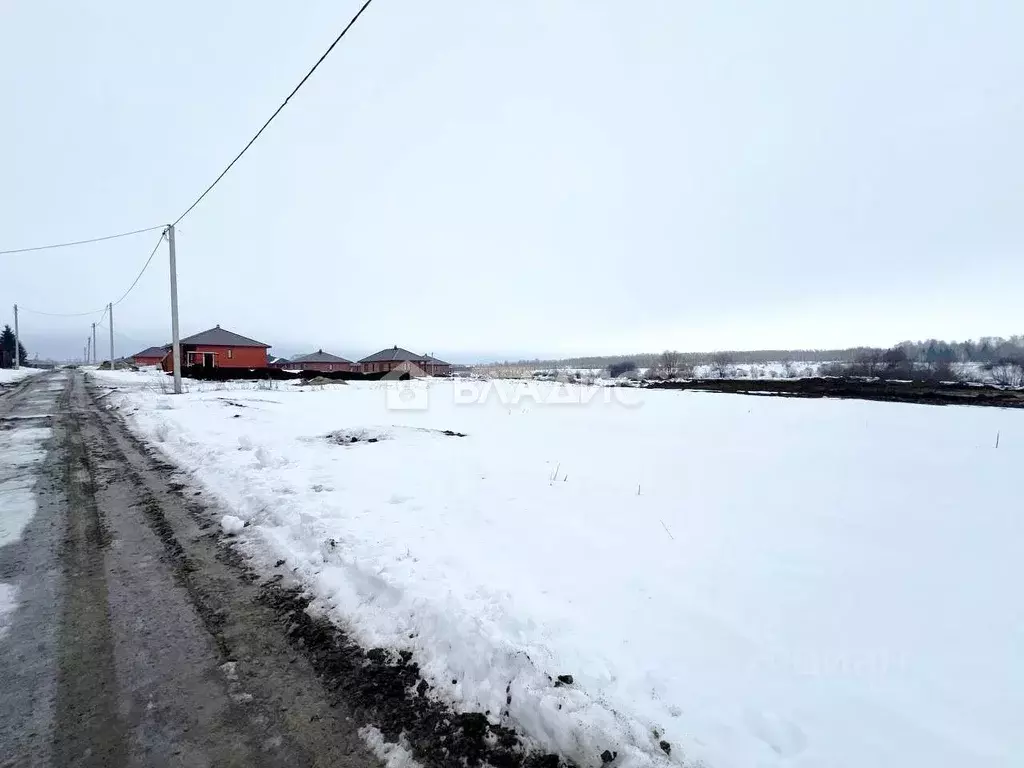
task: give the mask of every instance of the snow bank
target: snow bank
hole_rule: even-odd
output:
[[[394,386],[363,383],[320,391],[233,384],[168,398],[128,373],[93,375],[123,390],[106,399],[247,525],[240,537],[263,558],[284,558],[317,596],[321,607],[366,645],[410,649],[437,693],[458,708],[484,711],[580,764],[599,764],[603,749],[618,751],[617,766],[705,763],[713,768],[760,766],[1012,766],[1024,755],[1024,661],[1020,644],[1024,615],[1017,592],[1024,578],[1016,480],[1024,453],[1024,413],[1010,410],[902,405],[855,401],[789,400],[684,392],[591,389],[553,385],[536,401],[537,382],[415,382],[397,398]],[[377,442],[332,440],[331,435],[388,435]]]
[[[22,367],[17,370],[12,369],[0,368],[0,385],[7,385],[16,383],[21,381],[28,377],[42,372],[42,370],[28,367]]]

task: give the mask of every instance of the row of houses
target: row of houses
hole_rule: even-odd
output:
[[[407,372],[412,376],[444,376],[452,374],[452,365],[431,355],[420,354],[395,346],[381,350],[358,361],[353,361],[320,349],[316,352],[287,359],[270,355],[268,345],[217,326],[216,327],[182,339],[179,343],[182,366],[191,366],[252,369],[268,367],[295,370],[309,370],[327,372],[387,373],[393,371]],[[146,349],[133,356],[133,362],[139,366],[159,366],[169,372],[173,367],[170,344]]]

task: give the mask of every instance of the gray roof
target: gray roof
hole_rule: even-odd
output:
[[[132,357],[164,357],[168,351],[168,347],[162,346],[152,346],[134,354]]]
[[[362,358],[359,362],[363,363],[372,362],[390,362],[390,361],[423,363],[429,359],[426,356],[414,353],[402,348],[394,347],[385,349],[366,357]]]
[[[240,347],[254,347],[271,348],[268,345],[223,329],[219,325],[214,328],[196,334],[180,340],[180,344]]]
[[[442,360],[435,357],[431,355],[426,355],[425,357],[428,362],[437,365],[451,365],[451,363]]]
[[[296,356],[289,360],[293,363],[352,363],[348,359],[328,353],[326,353],[321,349],[316,352],[304,355]]]

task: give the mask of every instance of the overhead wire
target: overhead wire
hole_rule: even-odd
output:
[[[374,0],[365,0],[361,7],[342,29],[329,46],[254,135],[211,183],[170,226],[175,226],[198,206],[252,146],[330,54],[371,4]],[[0,250],[0,255],[16,254],[75,246],[121,238],[156,230],[163,229],[156,245],[138,274],[126,292],[111,305],[118,305],[127,298],[148,268],[167,232],[167,225],[157,225],[129,231],[85,239],[14,249]],[[19,308],[34,314],[51,317],[84,317],[102,312],[100,323],[104,320],[110,304],[99,310],[71,313],[59,313],[43,312],[24,307]]]
[[[135,288],[142,276],[148,268],[166,235],[166,229],[160,236],[157,242],[142,268],[131,285],[120,298],[111,303],[115,306],[120,304],[131,292]]]
[[[366,0],[357,12],[306,74],[256,133],[235,157],[202,193],[172,224],[176,225],[191,212],[224,177],[254,143],[317,69],[356,22],[373,1]]]
[[[98,326],[106,316],[110,305],[106,305],[101,309],[84,312],[66,313],[57,313],[41,311],[19,305],[19,310],[42,316],[55,317],[82,317],[102,313],[97,323]],[[132,283],[122,296],[113,303],[115,307],[127,298],[127,297],[137,285],[142,276],[149,267],[165,236],[166,230],[161,235],[146,261]]]
[[[18,306],[19,311],[27,312],[33,314],[50,317],[84,317],[107,312],[107,307],[86,312],[66,313],[61,313],[45,312],[32,309],[20,304]]]
[[[150,227],[109,235],[80,240],[30,247],[16,249],[0,250],[0,255],[14,254],[68,247],[110,240],[157,230],[167,225],[157,225]]]

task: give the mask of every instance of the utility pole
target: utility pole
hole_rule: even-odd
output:
[[[95,365],[98,355],[96,340],[96,324],[94,321],[92,324],[92,361]]]
[[[15,338],[14,361],[13,367],[16,371],[20,366],[20,351],[19,330],[18,307],[16,303],[13,308],[14,312],[14,334]]]
[[[172,340],[173,382],[173,390],[175,394],[181,394],[181,357],[179,339],[178,306],[176,270],[175,235],[174,225],[170,224],[167,229],[169,248],[170,284],[171,306]]]
[[[109,333],[110,345],[110,370],[114,371],[114,336],[112,312],[112,303],[108,303],[108,310]]]
[[[90,337],[87,337],[86,352],[85,361],[85,365],[89,364],[91,360],[91,341]]]

